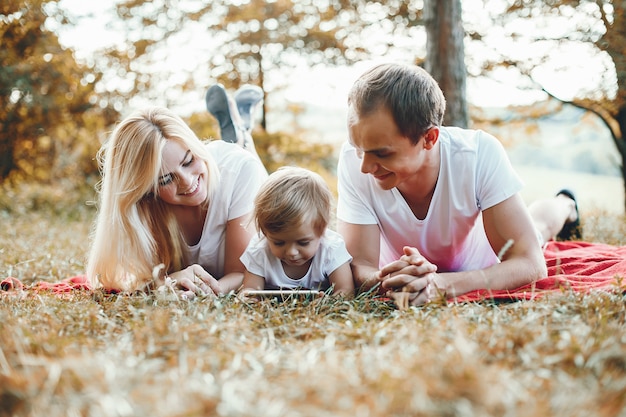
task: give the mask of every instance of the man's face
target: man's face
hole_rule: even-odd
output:
[[[359,117],[350,105],[348,117],[348,124],[350,143],[356,148],[357,154],[361,160],[361,173],[372,175],[381,189],[388,190],[398,186],[410,179],[415,179],[423,165],[426,154],[423,144],[423,138],[414,146],[409,138],[401,134],[389,110],[383,106],[364,117]]]

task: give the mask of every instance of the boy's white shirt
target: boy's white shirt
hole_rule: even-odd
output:
[[[337,216],[339,220],[352,224],[379,225],[381,249],[379,263],[381,267],[401,257],[405,246],[415,247],[431,262],[437,265],[439,272],[472,270],[483,269],[498,262],[497,255],[492,249],[484,231],[481,211],[491,207],[507,199],[522,189],[523,183],[511,165],[503,147],[496,138],[482,131],[441,127],[439,138],[441,157],[440,173],[427,215],[423,220],[417,219],[400,193],[397,189],[383,190],[378,187],[371,175],[360,173],[361,160],[357,156],[354,147],[347,143],[342,146],[338,167],[338,193]]]
[[[342,265],[351,262],[352,258],[348,252],[342,237],[337,232],[327,229],[321,238],[319,247],[305,276],[297,280],[289,278],[285,273],[280,259],[272,255],[266,238],[261,234],[255,235],[240,259],[248,271],[254,274],[265,278],[265,289],[296,288],[319,290],[325,290],[330,286],[329,275]]]

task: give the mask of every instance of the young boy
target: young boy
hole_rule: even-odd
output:
[[[295,289],[326,290],[331,287],[334,295],[353,296],[354,286],[350,265],[352,259],[341,236],[327,227],[331,216],[332,195],[327,185],[319,175],[306,169],[294,167],[283,167],[270,175],[260,190],[255,200],[254,219],[259,233],[253,237],[245,252],[240,258],[245,267],[242,295],[248,290],[279,289]]]

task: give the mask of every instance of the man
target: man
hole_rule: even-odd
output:
[[[338,227],[353,258],[352,266],[356,287],[367,290],[378,284],[394,298],[405,292],[411,305],[421,305],[439,296],[453,297],[478,289],[513,289],[547,275],[541,242],[552,237],[567,223],[578,221],[577,207],[572,195],[562,193],[532,209],[538,215],[533,219],[519,194],[522,184],[499,141],[485,132],[441,126],[445,110],[445,99],[436,81],[420,67],[384,63],[363,74],[353,85],[348,98],[349,109],[348,118],[349,142],[343,146],[338,164]]]

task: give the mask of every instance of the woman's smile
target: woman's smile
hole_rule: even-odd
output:
[[[196,193],[199,187],[199,185],[200,177],[197,177],[194,183],[191,188],[186,191],[181,193],[183,195],[188,196],[192,195]]]

